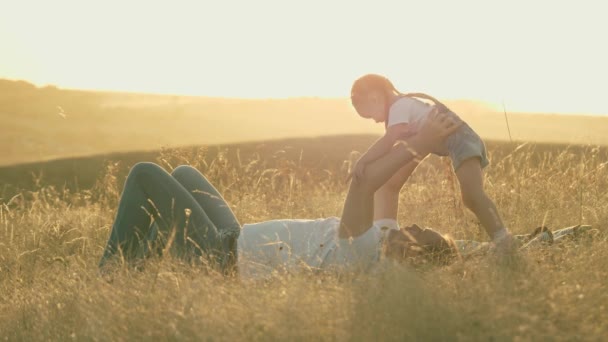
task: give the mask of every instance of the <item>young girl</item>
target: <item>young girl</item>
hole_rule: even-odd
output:
[[[432,111],[444,112],[460,123],[460,118],[435,98],[422,93],[406,94],[400,93],[386,77],[370,73],[354,81],[351,92],[351,101],[358,114],[364,118],[385,123],[386,131],[385,135],[375,142],[359,160],[355,166],[352,175],[355,182],[363,176],[366,165],[386,154],[398,140],[402,140],[417,133],[421,125]],[[449,156],[460,184],[463,202],[477,217],[492,240],[499,245],[507,247],[511,245],[512,237],[505,227],[492,200],[485,193],[483,187],[483,169],[489,164],[484,143],[468,124],[463,123],[460,129],[449,137],[442,149],[433,152],[437,155]],[[413,162],[401,169],[398,180],[391,180],[389,193],[396,194],[418,165]],[[398,195],[388,199],[376,196],[376,205],[391,205],[390,214],[395,217]],[[416,98],[430,100],[434,104],[430,105]]]

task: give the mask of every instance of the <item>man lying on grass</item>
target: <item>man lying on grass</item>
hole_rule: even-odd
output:
[[[411,161],[422,160],[460,126],[445,114],[433,112],[419,133],[398,144],[386,155],[367,165],[365,176],[350,185],[344,204],[342,216],[313,220],[283,219],[241,226],[223,198],[201,173],[189,166],[180,166],[170,174],[154,163],[139,163],[132,168],[126,180],[111,233],[99,266],[104,272],[110,268],[113,260],[123,260],[130,263],[149,254],[151,244],[163,253],[169,252],[187,260],[202,260],[226,274],[238,273],[247,276],[265,275],[275,270],[292,270],[301,266],[312,269],[361,271],[369,269],[383,257],[403,259],[410,251],[412,234],[404,229],[387,234],[374,221],[374,193],[403,166]],[[423,232],[415,238],[418,245],[428,244],[427,238],[433,237]]]

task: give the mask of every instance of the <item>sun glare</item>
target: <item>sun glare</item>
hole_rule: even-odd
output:
[[[497,104],[505,102],[510,109],[520,111],[608,113],[600,88],[608,75],[605,65],[608,54],[600,43],[607,28],[600,8],[544,1],[465,1],[461,2],[431,1],[379,1],[362,4],[349,1],[239,1],[235,2],[185,1],[157,3],[138,1],[112,1],[82,2],[61,0],[51,2],[23,1],[11,3],[0,15],[0,39],[3,43],[0,77],[27,80],[39,85],[54,84],[61,87],[231,97],[267,98],[304,96],[337,97],[347,96],[352,81],[361,74],[371,72],[386,74],[404,91],[424,91],[441,98],[476,99]]]

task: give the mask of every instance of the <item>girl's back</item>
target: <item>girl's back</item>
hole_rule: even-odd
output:
[[[434,108],[438,107],[439,111],[449,113],[456,122],[462,121],[457,115],[437,100],[433,101],[433,105],[420,101],[418,98],[432,99],[433,98],[425,94],[417,93],[415,94],[403,94],[390,106],[385,124],[385,128],[399,124],[408,124],[408,134],[403,137],[408,137],[417,133],[422,125],[427,119],[429,114]]]

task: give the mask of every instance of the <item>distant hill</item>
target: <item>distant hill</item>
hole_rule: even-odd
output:
[[[2,149],[0,165],[4,165],[116,152],[156,150],[162,147],[209,144],[224,144],[248,141],[350,134],[382,134],[382,126],[357,117],[347,99],[305,98],[255,100],[87,91],[61,89],[54,86],[38,87],[23,81],[0,80],[0,142]],[[545,115],[518,113],[508,113],[512,139],[523,141],[598,144],[608,144],[608,118],[585,116]],[[446,104],[458,113],[485,138],[495,140],[509,140],[504,114],[480,102],[464,100],[445,100]]]
[[[72,192],[85,189],[91,189],[110,167],[121,186],[131,166],[138,162],[149,161],[160,163],[166,167],[187,164],[198,166],[201,171],[205,171],[205,165],[212,165],[221,152],[224,161],[230,165],[248,165],[256,159],[256,168],[267,169],[280,168],[290,164],[286,160],[297,162],[298,167],[310,170],[337,172],[345,172],[346,163],[353,151],[363,152],[377,138],[372,135],[341,135],[312,138],[298,138],[282,139],[264,142],[249,142],[216,146],[188,146],[169,151],[135,151],[68,158],[6,166],[0,166],[0,204],[2,199],[9,199],[22,190],[36,191],[42,186],[54,186],[57,190],[68,189]],[[567,157],[579,160],[581,155],[590,152],[590,147],[535,143],[516,145],[498,141],[488,141],[487,146],[493,166],[516,150],[529,155],[527,162],[529,166],[544,163],[547,155],[564,152]],[[608,160],[608,147],[603,147],[593,154],[600,160]],[[431,156],[423,165],[433,165],[438,168],[445,167],[436,156]],[[489,172],[495,172],[493,168]]]

